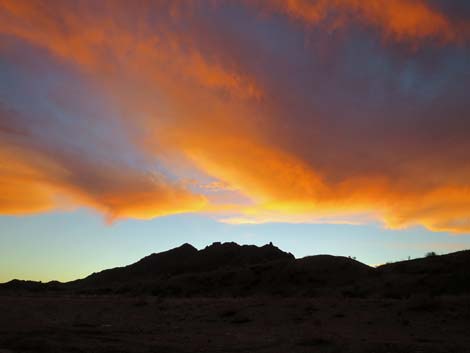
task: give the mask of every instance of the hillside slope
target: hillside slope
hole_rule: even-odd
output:
[[[241,246],[235,243],[215,243],[199,251],[188,243],[164,252],[152,254],[130,265],[106,270],[92,274],[85,278],[66,283],[54,282],[45,283],[15,280],[0,285],[0,293],[39,292],[58,292],[92,294],[149,294],[168,297],[216,297],[272,295],[281,296],[333,296],[407,298],[416,294],[439,295],[449,295],[470,294],[470,251],[463,251],[446,255],[429,257],[384,265],[376,268],[370,267],[353,259],[339,256],[319,255],[296,259],[292,254],[284,252],[271,244],[262,246],[246,245]]]

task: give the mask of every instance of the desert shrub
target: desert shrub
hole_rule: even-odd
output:
[[[437,256],[437,253],[433,251],[429,252],[427,252],[425,256],[426,257],[433,257]]]

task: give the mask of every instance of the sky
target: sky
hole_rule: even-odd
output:
[[[0,0],[0,282],[16,278],[40,280],[71,280],[105,268],[125,265],[151,253],[166,250],[186,242],[201,248],[217,240],[261,245],[270,242],[298,257],[323,253],[353,257],[371,265],[423,256],[428,251],[444,253],[470,248],[470,15],[470,2],[463,0],[324,0],[78,1]]]

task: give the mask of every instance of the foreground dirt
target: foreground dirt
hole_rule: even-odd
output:
[[[470,298],[448,298],[434,299],[418,297],[407,300],[307,298],[274,299],[270,298],[218,299],[160,299],[152,297],[129,298],[112,296],[82,297],[12,297],[2,296],[0,300],[0,353],[21,352],[270,352],[401,352],[405,353],[444,352],[470,352]]]

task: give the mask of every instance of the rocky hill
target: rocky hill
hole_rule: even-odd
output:
[[[164,252],[152,254],[131,265],[106,270],[92,274],[85,278],[66,283],[54,282],[45,283],[15,280],[0,285],[0,293],[23,292],[37,292],[93,294],[148,294],[165,297],[278,296],[333,296],[406,298],[416,294],[440,295],[449,294],[456,295],[470,293],[470,250],[441,256],[434,256],[384,265],[377,268],[370,267],[353,259],[339,256],[319,255],[296,259],[292,254],[284,252],[270,243],[261,247],[250,245],[239,245],[235,243],[214,243],[200,251],[188,244]]]

